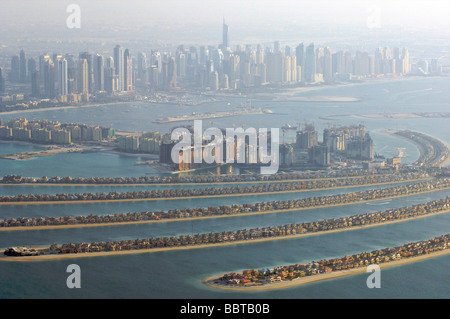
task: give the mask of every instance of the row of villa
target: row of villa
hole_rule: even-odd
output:
[[[55,244],[39,252],[64,254],[130,250],[149,249],[165,247],[171,247],[190,246],[206,244],[216,244],[228,242],[247,241],[268,238],[284,237],[299,234],[313,233],[322,231],[343,230],[367,225],[383,223],[417,217],[445,211],[450,208],[450,197],[426,203],[378,212],[324,220],[298,224],[290,224],[279,226],[267,226],[269,227],[214,233],[208,233],[192,235],[184,235],[177,237],[166,237],[142,239],[95,243],[70,243],[59,246]]]
[[[18,175],[8,175],[0,179],[0,184],[23,184],[27,183],[46,184],[91,184],[95,185],[100,184],[155,184],[184,183],[204,183],[237,182],[246,182],[275,181],[308,179],[329,178],[368,177],[379,175],[383,175],[394,174],[400,176],[409,175],[409,178],[420,178],[450,172],[450,168],[417,168],[405,166],[397,170],[389,167],[383,168],[377,167],[369,170],[355,169],[335,170],[327,171],[281,172],[270,175],[200,175],[178,176],[165,176],[161,177],[157,176],[125,177],[89,177],[85,178],[81,177],[61,177],[57,176],[49,178],[46,176],[39,178],[29,177],[25,177]]]
[[[71,225],[102,224],[144,221],[167,220],[167,221],[185,218],[199,217],[226,216],[238,215],[252,213],[259,213],[275,211],[289,211],[297,209],[313,208],[333,205],[346,204],[367,200],[380,199],[392,196],[415,194],[425,191],[435,190],[450,187],[450,179],[444,182],[433,184],[432,182],[407,185],[381,189],[364,191],[353,193],[332,195],[319,197],[312,197],[295,200],[264,202],[260,202],[253,204],[249,204],[202,208],[187,208],[156,211],[117,213],[113,215],[93,215],[70,217],[72,216],[52,217],[37,217],[29,218],[25,217],[13,218],[7,218],[0,222],[0,227],[50,226]]]
[[[0,197],[0,202],[8,203],[21,202],[48,202],[106,200],[128,200],[151,199],[163,199],[206,196],[217,196],[230,195],[237,196],[241,194],[258,194],[284,192],[292,192],[310,189],[320,189],[325,187],[313,187],[316,185],[325,185],[328,189],[329,187],[350,186],[357,185],[357,186],[374,184],[372,182],[363,184],[359,178],[359,183],[353,184],[346,179],[345,180],[323,181],[318,181],[312,182],[311,188],[307,188],[304,182],[257,184],[259,185],[238,186],[218,188],[211,187],[198,189],[175,189],[153,190],[126,192],[111,192],[107,193],[103,192],[92,193],[46,194],[22,194],[14,196],[4,196]],[[381,198],[388,196],[393,196],[406,195],[419,192],[428,191],[450,187],[450,178],[442,178],[433,180],[409,184],[391,188],[373,190],[359,193],[365,195],[358,199],[363,200]],[[354,194],[336,195],[337,196],[344,196],[347,201]],[[389,181],[389,176],[384,179]]]
[[[444,250],[449,248],[450,234],[446,234],[432,239],[407,244],[392,248],[387,248],[370,252],[364,252],[350,256],[325,260],[315,261],[305,264],[297,264],[272,268],[245,270],[240,273],[233,272],[226,274],[207,283],[219,286],[244,287],[269,285],[273,283],[285,281],[294,281],[307,276],[311,276],[356,268],[365,267],[371,264],[380,264],[395,261],[406,258],[411,258]]]

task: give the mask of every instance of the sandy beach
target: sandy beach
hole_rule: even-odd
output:
[[[118,101],[116,102],[101,103],[91,104],[76,105],[64,106],[52,107],[38,108],[34,108],[23,110],[8,111],[4,112],[0,112],[0,116],[4,114],[22,114],[31,112],[46,111],[50,111],[68,109],[77,109],[95,107],[101,106],[105,106],[119,104],[130,104],[139,102],[141,101]]]
[[[156,248],[115,251],[108,251],[73,254],[58,254],[22,257],[13,257],[2,255],[0,255],[0,261],[9,261],[28,262],[60,259],[81,258],[106,256],[123,255],[132,254],[149,253],[165,251],[185,250],[236,245],[258,243],[270,241],[292,239],[314,236],[318,236],[326,234],[349,231],[357,230],[399,223],[406,221],[414,220],[449,213],[449,210],[439,212],[411,218],[407,218],[386,222],[353,227],[326,231],[322,231],[300,234],[286,236],[261,238],[250,240],[243,240],[220,243],[185,246]]]
[[[420,157],[424,156],[425,150],[423,146],[415,141],[396,134],[396,133],[400,131],[397,130],[378,130],[376,131],[383,134],[392,135],[393,135],[397,137],[408,141],[415,145],[418,149],[420,154]],[[441,143],[447,148],[447,152],[450,153],[450,144],[444,141],[433,136],[431,137],[435,139]],[[443,167],[444,167],[450,164],[450,156],[447,156],[443,162],[438,166]]]
[[[364,273],[367,271],[367,267],[362,267],[346,270],[338,271],[299,278],[291,281],[284,281],[258,286],[238,287],[219,285],[212,284],[211,281],[222,276],[223,274],[216,275],[207,277],[202,281],[206,286],[217,289],[236,291],[244,291],[248,292],[290,288],[310,283],[333,279]],[[383,263],[377,264],[383,269],[400,266],[412,263],[434,258],[446,255],[450,253],[450,248],[428,254],[415,257],[401,259],[396,261],[392,261],[387,263]]]
[[[55,201],[39,201],[31,202],[33,201],[13,202],[0,202],[0,206],[13,205],[45,205],[68,204],[104,203],[113,202],[147,201],[162,200],[180,200],[204,198],[232,197],[243,196],[247,196],[268,195],[272,194],[295,193],[311,191],[317,191],[357,187],[365,186],[363,185],[350,185],[352,186],[331,187],[327,188],[309,189],[304,189],[272,192],[256,193],[240,193],[232,194],[210,195],[186,196],[174,197],[148,198],[126,199],[100,200],[77,200]],[[445,188],[435,189],[434,190],[397,196],[379,198],[374,200],[380,200],[408,196],[442,190],[449,189],[450,187]],[[389,182],[387,183],[382,183],[366,185],[369,186],[384,185],[401,183],[403,182]]]
[[[333,84],[326,84],[322,83],[316,85],[292,88],[282,89],[274,93],[267,94],[265,93],[259,93],[249,94],[248,98],[265,100],[288,101],[324,102],[351,102],[360,101],[361,99],[357,97],[337,96],[316,96],[306,97],[298,96],[298,94],[324,89],[331,88],[348,87],[373,84],[395,82],[407,81],[419,78],[414,76],[410,76],[406,77],[379,78],[365,79],[360,81],[347,83],[348,82]]]

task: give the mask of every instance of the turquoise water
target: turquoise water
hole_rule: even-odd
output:
[[[449,232],[450,213],[417,220],[365,229],[310,237],[223,247],[143,254],[24,263],[0,263],[0,298],[267,298],[450,298],[448,268],[450,255],[381,271],[381,289],[367,289],[365,274],[281,290],[261,292],[231,292],[215,290],[201,285],[201,279],[212,274],[255,268],[305,262],[335,257],[423,240]],[[213,126],[228,127],[233,124],[260,127],[282,126],[286,123],[313,122],[319,131],[332,124],[343,125],[364,123],[374,139],[376,152],[389,157],[399,147],[405,147],[408,155],[404,162],[414,162],[419,155],[415,146],[403,140],[374,131],[378,129],[412,129],[440,138],[450,144],[448,118],[403,120],[371,119],[355,116],[359,114],[389,112],[450,112],[449,78],[427,78],[407,81],[322,89],[308,92],[301,95],[334,95],[360,97],[362,101],[349,103],[262,102],[252,101],[252,105],[270,108],[275,114],[252,115],[235,118],[214,119]],[[0,247],[19,245],[48,245],[52,243],[105,241],[210,232],[296,223],[358,214],[417,204],[450,195],[449,190],[370,203],[330,208],[321,208],[296,212],[179,222],[77,229],[6,232],[0,232]],[[175,111],[187,114],[235,108],[242,100],[233,98],[229,107],[224,102],[195,106],[158,105],[141,103],[130,105],[114,105],[89,108],[25,113],[21,117],[113,126],[118,129],[144,131],[158,130],[162,132],[175,125],[159,125],[152,122],[155,117],[164,117]],[[140,158],[108,153],[87,153],[83,154],[65,154],[22,161],[0,160],[0,175],[17,174],[28,176],[139,176],[156,173],[147,167],[133,165]],[[206,207],[315,196],[355,191],[364,188],[357,188],[289,194],[248,196],[243,197],[142,202],[28,206],[0,206],[0,217],[84,215],[92,213],[103,214],[188,207]],[[21,193],[42,193],[100,191],[110,191],[110,187],[58,187],[1,186],[0,196]],[[66,288],[66,266],[76,262],[81,268],[81,289]],[[39,150],[34,146],[12,143],[0,143],[0,154]],[[125,186],[116,189],[123,191],[149,188]],[[1,115],[2,119],[16,118],[16,115]]]

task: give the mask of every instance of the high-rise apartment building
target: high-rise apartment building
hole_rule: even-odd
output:
[[[22,49],[20,52],[19,71],[19,82],[22,83],[26,83],[27,81],[27,63],[24,50]]]
[[[125,79],[124,58],[124,50],[122,46],[121,45],[117,45],[114,49],[114,65],[115,73],[118,77],[118,91],[124,91],[125,85]]]
[[[305,78],[305,82],[307,82],[312,83],[316,81],[316,59],[314,47],[314,43],[311,43],[311,44],[307,46],[305,53],[305,72],[304,70]]]
[[[68,93],[68,65],[67,60],[63,58],[63,59],[58,60],[58,94],[61,95],[67,95]]]
[[[229,47],[228,30],[228,26],[225,22],[225,20],[223,20],[223,25],[222,40],[222,44],[223,48],[227,48]]]

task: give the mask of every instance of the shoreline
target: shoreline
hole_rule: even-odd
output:
[[[197,249],[218,247],[266,242],[289,239],[296,239],[306,237],[317,236],[340,232],[350,231],[376,227],[385,225],[389,225],[429,217],[450,213],[450,209],[411,218],[405,218],[387,222],[377,223],[359,226],[356,226],[339,229],[298,234],[285,236],[269,237],[261,238],[250,240],[240,240],[221,243],[179,246],[173,247],[154,248],[114,251],[93,252],[85,253],[61,254],[56,254],[33,256],[14,257],[2,255],[1,254],[0,261],[11,261],[28,262],[48,260],[68,259],[75,258],[96,257],[122,255],[148,253],[166,251],[171,251]]]
[[[118,104],[130,104],[140,102],[142,101],[118,101],[116,102],[97,103],[91,104],[77,105],[57,106],[53,107],[33,108],[24,110],[20,110],[10,111],[0,112],[0,116],[6,114],[6,115],[13,114],[19,114],[32,112],[43,111],[63,110],[66,109],[87,108],[93,107],[106,106]]]
[[[335,279],[350,276],[367,272],[367,266],[357,268],[354,268],[346,270],[336,271],[329,273],[324,273],[317,275],[303,277],[295,280],[278,282],[264,285],[257,286],[237,287],[214,284],[210,282],[215,280],[223,274],[205,277],[201,282],[208,287],[216,289],[232,291],[247,291],[251,292],[256,291],[261,291],[290,288],[316,282]],[[400,260],[377,264],[379,267],[383,269],[400,266],[434,258],[444,256],[450,253],[450,248],[448,248],[443,250],[414,257],[404,258]]]
[[[426,151],[423,145],[419,143],[415,140],[408,138],[397,133],[402,132],[406,130],[396,130],[390,129],[392,130],[376,130],[380,133],[385,134],[390,136],[394,136],[401,139],[408,141],[414,145],[416,146],[419,151],[419,158],[417,161],[422,158],[425,154],[426,156]],[[446,147],[448,152],[450,153],[450,144],[440,139],[430,135],[419,132],[417,133],[419,133],[436,140],[436,141],[441,143]],[[448,157],[438,166],[440,167],[444,167],[450,164],[450,156],[446,156]]]
[[[351,186],[329,187],[325,188],[292,190],[271,192],[253,193],[238,193],[230,194],[208,195],[187,196],[173,197],[140,198],[130,199],[95,200],[86,200],[44,201],[28,201],[6,202],[0,202],[0,206],[31,205],[40,205],[63,204],[75,204],[102,203],[121,202],[144,201],[167,200],[183,200],[190,199],[213,198],[227,197],[250,196],[266,195],[290,193],[296,193],[312,191],[317,191],[338,189],[363,187],[365,185],[353,185]],[[403,195],[384,197],[376,199],[374,200],[380,200],[414,195],[449,189],[450,186],[429,191],[419,192]],[[405,183],[406,182],[390,182],[386,183],[372,184],[366,186],[374,186]]]

